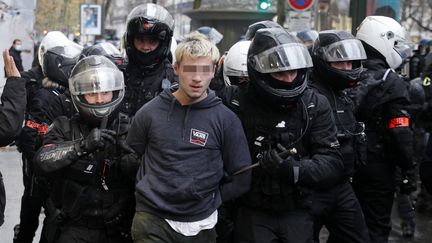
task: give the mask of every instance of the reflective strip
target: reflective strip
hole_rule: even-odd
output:
[[[293,173],[294,183],[297,183],[299,179],[299,168],[298,166],[294,166],[293,169]]]
[[[387,69],[383,77],[382,76],[382,81],[386,81],[387,77],[391,71],[394,71],[390,68],[388,69]]]
[[[390,129],[400,127],[408,127],[409,125],[409,118],[405,117],[397,117],[399,118],[394,118],[389,121],[389,127]]]
[[[431,79],[429,77],[425,77],[423,81],[423,86],[430,86],[431,82]]]
[[[38,131],[40,135],[44,135],[46,134],[48,130],[48,126],[47,125],[43,125],[30,120],[26,120],[25,125],[25,126],[33,129],[38,130]]]

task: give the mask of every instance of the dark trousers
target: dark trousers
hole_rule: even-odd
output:
[[[295,211],[273,212],[263,211],[251,209],[245,207],[241,207],[238,212],[234,230],[234,242],[242,243],[246,242],[255,243],[309,243],[313,242],[313,218],[307,211]]]
[[[216,241],[216,234],[215,229],[204,230],[200,231],[197,235],[193,236],[185,236],[173,230],[169,224],[163,219],[159,217],[149,213],[145,212],[136,212],[133,220],[132,229],[132,237],[135,243],[167,243],[171,242],[180,243],[211,243]]]
[[[45,199],[41,190],[41,188],[36,180],[32,166],[28,160],[23,156],[23,175],[24,191],[23,195],[21,199],[21,204],[20,219],[19,228],[16,233],[14,239],[14,243],[32,243],[36,231],[39,225],[39,216]],[[40,243],[45,242],[45,240],[41,237]]]
[[[233,241],[233,234],[236,212],[237,214],[237,206],[235,202],[227,202],[229,203],[224,203],[219,207],[218,212],[218,221],[215,227],[217,235],[216,243],[232,243]]]
[[[391,228],[391,214],[395,191],[394,178],[394,166],[389,163],[368,163],[368,164],[360,166],[357,170],[354,182],[354,189],[358,198],[364,214],[370,237],[372,243],[387,243]]]
[[[102,228],[97,229],[93,229],[88,227],[74,225],[74,226],[68,225],[70,226],[66,226],[62,227],[60,235],[58,241],[54,241],[57,243],[132,243],[131,239],[123,236],[120,232],[114,229]]]
[[[348,180],[335,186],[327,191],[316,192],[313,197],[312,211],[310,212],[315,216],[314,233],[314,238],[315,242],[319,242],[319,234],[323,225],[325,225],[330,234],[327,242],[342,243],[369,243],[370,239],[364,217],[360,205],[351,185]]]

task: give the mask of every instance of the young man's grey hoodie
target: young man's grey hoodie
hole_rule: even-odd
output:
[[[170,90],[166,89],[157,97],[143,106],[135,116],[126,141],[135,151],[144,156],[137,175],[136,196],[136,210],[152,213],[166,219],[188,222],[202,220],[214,212],[220,205],[222,201],[230,200],[241,195],[249,189],[251,177],[250,171],[233,177],[229,182],[221,184],[224,170],[231,175],[236,171],[251,164],[251,160],[246,138],[240,121],[236,115],[223,105],[220,99],[216,97],[213,91],[209,91],[208,96],[201,101],[191,105],[183,106],[177,101]]]

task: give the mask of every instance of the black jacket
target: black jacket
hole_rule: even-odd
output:
[[[55,88],[43,87],[42,81],[45,77],[40,66],[38,65],[27,71],[21,73],[22,77],[26,80],[27,98],[28,102],[26,107],[25,124],[17,140],[17,146],[26,158],[30,161],[32,160],[35,153],[42,144],[42,138],[51,123],[53,122],[56,117],[63,116],[71,117],[73,112],[72,104],[66,96],[62,95],[63,90]]]
[[[243,197],[242,204],[249,207],[268,210],[291,210],[301,207],[308,206],[309,201],[305,196],[312,190],[317,190],[328,187],[340,181],[343,173],[343,164],[341,156],[338,150],[339,144],[336,137],[337,132],[329,103],[325,97],[316,93],[311,89],[306,89],[293,108],[279,108],[262,100],[250,86],[246,85],[239,88],[231,86],[224,93],[223,101],[228,106],[240,117],[247,137],[252,158],[254,163],[259,161],[265,151],[279,143],[286,148],[294,148],[298,151],[293,157],[293,175],[282,176],[269,174],[260,167],[252,169],[252,189]]]
[[[107,125],[109,129],[117,129],[116,144],[108,146],[101,150],[89,153],[85,153],[78,149],[83,139],[87,137],[92,128],[76,114],[71,120],[63,116],[59,117],[54,121],[44,139],[44,146],[39,149],[35,156],[35,171],[46,176],[51,180],[51,186],[50,197],[57,208],[61,210],[63,215],[69,219],[71,224],[75,224],[81,220],[87,220],[101,227],[111,224],[121,224],[130,222],[134,211],[134,175],[138,167],[138,156],[125,150],[120,147],[121,140],[125,138],[126,128],[119,130],[120,126],[115,119]]]
[[[361,162],[360,159],[364,156],[361,156],[361,150],[360,148],[364,133],[362,134],[360,130],[361,126],[357,123],[354,112],[354,104],[349,96],[342,90],[338,90],[332,87],[329,83],[325,83],[325,80],[320,79],[317,75],[313,75],[313,80],[309,83],[312,88],[327,98],[332,109],[335,122],[338,131],[337,134],[338,141],[340,142],[340,151],[342,155],[344,164],[345,177],[352,177],[354,174],[355,164]]]
[[[141,69],[139,66],[135,66],[129,62],[125,72],[125,95],[120,108],[120,111],[130,116],[132,116],[146,103],[156,97],[164,88],[170,88],[173,83],[176,83],[176,79],[174,73],[171,63],[166,58],[156,69],[152,70]]]
[[[22,78],[12,77],[7,79],[3,91],[1,98],[0,111],[0,146],[5,146],[12,142],[14,138],[19,132],[21,128],[24,117],[24,113],[26,105],[26,99],[25,80]],[[2,176],[0,171],[0,227],[3,223],[4,219],[4,213],[6,201],[6,198]]]
[[[19,72],[20,70],[20,72],[24,71],[24,69],[22,65],[21,51],[18,51],[12,47],[10,47],[9,51],[9,55],[13,57],[15,64]]]
[[[410,118],[409,110],[410,106],[408,91],[408,83],[406,82],[393,71],[389,70],[384,60],[371,58],[366,61],[364,66],[368,69],[365,73],[365,79],[359,81],[359,83],[367,83],[370,79],[379,80],[379,84],[370,89],[359,105],[357,115],[357,120],[365,122],[366,128],[365,132],[368,140],[367,157],[368,163],[393,163],[400,166],[403,169],[408,169],[413,166],[412,153],[412,132],[408,122]],[[400,123],[397,121],[404,121]]]
[[[7,79],[1,98],[2,103],[0,106],[0,146],[5,146],[12,142],[14,138],[19,132],[21,128],[27,101],[26,96],[25,79],[21,78],[12,77]]]

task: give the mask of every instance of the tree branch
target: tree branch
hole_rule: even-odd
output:
[[[421,28],[428,31],[432,32],[432,28],[429,27],[422,24],[421,20],[416,19],[413,15],[414,14],[410,14],[409,17],[411,19]]]

